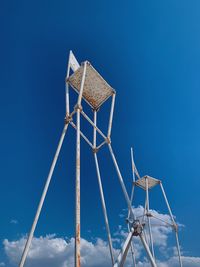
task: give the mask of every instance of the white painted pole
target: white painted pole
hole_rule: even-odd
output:
[[[103,189],[100,172],[98,160],[96,151],[95,153],[94,151],[94,156],[96,169],[98,181],[99,188],[101,201],[103,211],[104,219],[105,222],[108,239],[110,253],[111,257],[112,265],[114,265],[114,257],[113,252],[112,241],[109,224],[107,212],[104,195]],[[96,147],[96,129],[94,126],[93,131],[93,145],[95,149]],[[97,112],[98,111],[94,110],[94,123],[96,126],[97,122]]]
[[[60,140],[54,157],[45,185],[41,198],[39,203],[35,217],[27,240],[26,243],[22,256],[19,266],[19,267],[23,267],[25,263],[27,256],[31,243],[34,233],[42,208],[51,180],[56,163],[62,146],[63,142],[68,126],[68,124],[65,124]]]
[[[112,148],[111,144],[108,144],[109,150],[115,167],[117,172],[120,184],[121,184],[122,190],[124,194],[126,202],[127,202],[128,208],[130,210],[130,214],[133,218],[134,219],[135,219],[135,215],[134,215],[130,200],[124,183],[120,170],[113,151]]]
[[[66,78],[65,82],[65,86],[66,92],[65,91],[66,95],[66,115],[68,116],[70,112],[69,101],[69,86],[67,80],[69,76],[70,70],[70,65],[71,51],[70,51],[68,63]]]
[[[109,139],[111,135],[112,125],[113,117],[114,109],[115,101],[116,93],[114,93],[112,97],[112,101],[111,106],[110,116],[108,130],[108,137]]]
[[[179,261],[180,267],[182,267],[182,262],[180,248],[179,240],[178,236],[178,232],[176,229],[175,233],[176,237],[177,248]]]
[[[131,242],[131,252],[133,261],[134,267],[136,267],[135,250],[134,252],[133,239]],[[131,206],[132,204],[134,193],[134,187],[135,187],[133,182],[132,188],[130,200],[131,202]],[[130,217],[130,209],[128,212],[128,221]],[[129,221],[128,223],[128,230],[130,233]]]
[[[181,257],[180,246],[178,236],[178,232],[177,225],[174,219],[169,203],[167,197],[165,193],[165,191],[161,182],[160,181],[160,185],[162,192],[164,198],[169,212],[171,219],[174,225],[174,227],[176,238],[177,248],[179,260],[180,267],[182,267],[182,261]]]
[[[77,112],[77,118],[76,125],[77,123],[76,140],[76,188],[75,213],[75,221],[76,225],[75,234],[75,267],[79,267],[81,266],[80,257],[81,257],[80,254],[80,110],[78,107]]]
[[[78,98],[78,104],[77,102],[78,106],[81,105],[82,97],[84,86],[86,74],[87,62],[84,62],[83,73],[81,84],[80,90]]]
[[[152,255],[155,260],[154,250],[153,241],[151,226],[151,224],[149,214],[149,194],[148,183],[148,179],[146,176],[145,180],[146,188],[146,199],[147,207],[146,205],[147,209],[147,218],[148,224],[149,234],[151,249]]]
[[[133,149],[131,146],[131,159],[132,167],[132,171],[134,175],[134,178],[133,178],[135,181],[135,173],[136,175],[139,180],[140,178],[140,176],[138,172],[134,161],[133,153]]]
[[[132,238],[130,246],[131,248],[131,253],[133,262],[133,266],[136,267],[136,263],[135,252],[133,242],[133,236]],[[130,228],[128,223],[128,231],[130,234]]]
[[[75,230],[75,267],[80,267],[81,265],[80,243],[81,231],[80,210],[80,113],[82,96],[84,85],[86,73],[86,62],[84,63],[83,74],[81,84],[81,86],[78,99],[77,108],[76,106],[77,112],[76,131],[76,188],[75,207],[75,225],[76,223]]]
[[[133,150],[131,146],[131,160],[132,172],[133,184],[135,181],[135,166],[133,156]]]
[[[107,142],[107,138],[98,127],[94,125],[93,121],[88,117],[86,113],[82,110],[81,113],[85,118],[97,131]]]
[[[99,187],[101,200],[102,206],[104,217],[106,228],[108,239],[110,253],[111,257],[112,265],[114,264],[114,259],[112,243],[111,235],[110,230],[108,218],[106,207],[104,196],[102,184],[101,179],[99,167],[97,156],[97,155],[98,154],[94,153],[95,162],[97,174]]]
[[[124,265],[124,261],[125,263],[126,258],[131,242],[133,233],[131,232],[133,231],[130,231],[119,254],[116,261],[114,265],[114,267],[123,267]]]
[[[80,133],[80,134],[82,137],[92,149],[94,148],[92,144],[88,139],[82,132],[81,130]],[[77,128],[75,124],[71,121],[70,120],[70,124],[76,131]]]
[[[140,234],[139,235],[139,236],[147,253],[148,256],[151,264],[152,266],[153,267],[157,267],[156,263],[152,255],[148,245],[147,244],[144,237],[142,233]]]
[[[93,127],[93,145],[95,149],[96,147],[96,134],[97,132],[95,127]],[[92,111],[94,112],[94,124],[96,127],[97,123],[97,111],[96,110]]]
[[[160,181],[160,185],[162,192],[164,198],[169,212],[171,219],[174,225],[175,227],[176,225],[173,214],[172,213],[170,206],[165,193],[162,183]]]

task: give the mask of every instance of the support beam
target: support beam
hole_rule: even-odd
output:
[[[128,208],[130,211],[130,215],[131,215],[133,219],[135,219],[135,215],[134,215],[130,200],[124,183],[119,167],[117,162],[113,151],[112,148],[111,144],[108,144],[109,149],[111,156],[112,159],[115,167],[116,169],[120,184],[122,188],[122,190],[124,194],[126,202],[127,202]]]
[[[182,267],[182,261],[181,257],[180,246],[178,236],[178,230],[177,225],[174,219],[174,217],[171,210],[167,197],[165,193],[165,191],[161,182],[160,183],[161,190],[167,206],[171,219],[173,223],[176,236],[176,240],[177,248],[178,255],[180,267]]]
[[[107,138],[97,126],[95,126],[95,125],[92,121],[87,115],[84,111],[81,111],[81,113],[85,118],[97,131],[106,141],[107,139]]]
[[[146,205],[147,211],[147,218],[148,226],[149,234],[151,249],[152,254],[154,259],[155,259],[154,251],[153,240],[152,234],[151,223],[149,215],[148,217],[149,211],[149,193],[148,182],[148,178],[145,179],[146,189],[146,201],[147,207]]]
[[[147,253],[148,256],[151,264],[152,266],[153,267],[157,267],[156,263],[152,255],[148,245],[147,244],[143,235],[143,234],[142,232],[139,236]]]
[[[107,134],[108,138],[110,138],[112,126],[113,116],[114,111],[115,101],[116,94],[114,93],[112,97],[111,109],[110,114],[109,122],[108,131],[108,136]]]
[[[101,201],[103,212],[106,229],[108,240],[109,248],[111,257],[112,267],[114,264],[114,259],[112,243],[111,235],[110,230],[108,218],[106,206],[103,189],[101,178],[101,177],[98,160],[97,155],[97,153],[94,153],[95,164],[96,168],[98,182],[100,194]],[[96,128],[94,128],[93,133],[93,145],[96,149]],[[94,123],[96,126],[97,122],[97,112],[98,111],[94,110]]]
[[[81,265],[80,245],[80,239],[81,233],[80,235],[81,230],[80,211],[80,120],[81,104],[83,91],[86,73],[86,63],[84,63],[83,76],[82,76],[80,92],[79,93],[78,101],[76,109],[77,109],[76,132],[76,185],[75,208],[75,257],[75,267],[80,267]]]
[[[121,250],[113,267],[123,267],[125,262],[126,258],[131,242],[133,234],[133,228],[129,233],[123,246]]]
[[[111,235],[110,230],[108,218],[106,206],[104,196],[102,184],[101,179],[99,167],[97,156],[97,155],[98,154],[94,153],[95,162],[97,174],[98,181],[100,193],[101,200],[103,212],[105,223],[108,239],[109,248],[111,257],[112,265],[114,264],[114,259],[112,243]]]
[[[68,126],[68,124],[65,124],[61,137],[59,141],[59,142],[54,158],[48,175],[43,192],[37,209],[33,223],[27,240],[25,246],[22,256],[19,266],[19,267],[23,267],[25,263],[28,253],[33,237],[38,221],[40,215],[44,202],[49,186],[57,160],[65,137]]]
[[[93,150],[94,148],[92,144],[88,139],[82,132],[81,130],[80,133],[81,136],[87,143]],[[76,130],[77,130],[77,128],[75,124],[71,121],[70,123],[72,127]]]

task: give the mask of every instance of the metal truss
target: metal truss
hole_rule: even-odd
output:
[[[66,79],[66,114],[64,127],[60,139],[42,194],[35,216],[33,223],[24,248],[19,267],[23,267],[25,263],[39,218],[57,161],[67,130],[70,125],[76,130],[76,170],[75,215],[75,267],[81,267],[80,239],[81,235],[80,198],[80,180],[81,176],[80,163],[80,142],[82,137],[92,150],[94,157],[98,182],[101,201],[105,223],[111,259],[111,266],[116,267],[122,267],[124,265],[129,247],[133,252],[134,250],[132,239],[138,237],[143,245],[152,266],[157,267],[152,248],[150,249],[145,237],[142,223],[136,217],[132,205],[132,196],[130,200],[111,144],[111,134],[115,100],[116,92],[100,75],[87,60],[80,65],[71,51],[70,50]],[[117,258],[114,257],[112,240],[103,189],[98,159],[98,151],[105,145],[107,145],[123,192],[129,211],[129,222],[128,220],[129,233]],[[108,125],[108,130],[106,134],[99,129],[97,122],[97,115],[100,107],[108,98],[112,98],[110,110],[110,115]],[[93,141],[89,140],[81,130],[80,124],[81,118],[87,120],[93,129]],[[73,88],[78,93],[78,100],[72,111],[70,113],[69,87]],[[83,110],[82,101],[83,100],[92,108],[94,116],[92,120]],[[97,133],[103,138],[103,142],[97,145]],[[74,123],[74,116],[76,116],[76,123]],[[135,170],[136,176],[138,174],[135,168]],[[70,76],[70,70],[72,73]],[[135,262],[134,254],[133,256]]]
[[[147,175],[140,177],[135,164],[134,161],[132,147],[131,150],[131,161],[133,178],[131,196],[131,202],[132,204],[135,188],[136,187],[138,187],[144,190],[146,194],[143,215],[136,218],[140,223],[143,227],[143,231],[146,242],[149,246],[154,260],[156,263],[156,260],[154,248],[154,243],[152,231],[152,227],[156,227],[158,225],[153,225],[151,222],[151,218],[153,218],[157,220],[163,224],[161,225],[164,225],[170,227],[174,230],[176,239],[176,244],[179,262],[180,267],[182,267],[182,261],[181,257],[180,246],[178,236],[178,227],[177,223],[176,223],[169,204],[164,188],[162,184],[161,180],[156,179]],[[156,186],[156,185],[160,186],[161,191],[166,205],[168,210],[171,221],[168,221],[163,219],[151,212],[149,203],[149,190]],[[133,266],[136,267],[136,262],[134,253],[133,240],[131,246],[131,250],[133,261]],[[129,225],[131,220],[131,216],[129,211],[128,213],[128,218],[127,220],[129,233],[130,229]],[[136,180],[135,178],[135,174],[137,178]]]

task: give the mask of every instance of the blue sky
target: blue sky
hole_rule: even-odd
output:
[[[200,109],[200,33],[199,1],[172,0],[166,1],[93,1],[1,1],[0,14],[1,35],[0,50],[0,108],[1,132],[0,130],[1,164],[0,208],[1,212],[0,232],[1,242],[0,262],[4,262],[10,267],[2,240],[18,240],[29,231],[41,192],[62,130],[65,113],[64,82],[69,49],[72,49],[79,61],[89,60],[102,75],[115,89],[117,93],[112,135],[112,143],[129,193],[131,186],[130,147],[134,147],[136,165],[141,174],[149,174],[157,178],[162,179],[171,205],[178,222],[185,225],[180,232],[180,241],[184,255],[199,257],[199,193]],[[54,233],[58,236],[71,238],[74,233],[74,215],[75,143],[74,129],[70,129],[63,147],[36,232],[36,237]],[[106,239],[103,219],[98,191],[96,175],[92,153],[82,141],[81,183],[82,189],[82,236],[87,240],[98,237]],[[126,207],[108,151],[105,147],[99,155],[112,232],[116,232],[119,224],[123,224],[124,219],[119,216]],[[164,202],[158,202],[159,194],[152,194],[152,208],[165,212]],[[106,128],[106,107],[101,112],[101,125]],[[142,204],[142,195],[138,194],[136,205]]]

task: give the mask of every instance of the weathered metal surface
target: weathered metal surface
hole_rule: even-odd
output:
[[[92,108],[97,109],[112,95],[116,92],[115,91],[102,77],[92,66],[87,60],[86,65],[86,74],[83,91],[83,98]],[[67,80],[71,87],[75,89],[78,93],[80,91],[82,78],[83,74],[84,64],[85,62],[81,64],[81,67],[76,70]]]
[[[148,179],[148,189],[150,189],[158,184],[160,184],[160,180],[154,178],[147,175],[139,179],[135,182],[134,181],[135,186],[137,186],[145,190],[146,190],[146,179]]]
[[[75,234],[75,267],[80,267],[80,109],[78,109],[77,112],[77,126],[76,147],[76,195],[75,206],[76,204],[75,210],[76,230],[75,228],[76,233]]]

